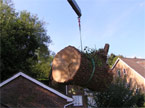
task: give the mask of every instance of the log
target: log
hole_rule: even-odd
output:
[[[79,51],[79,50],[72,46],[69,46],[63,49],[59,52],[56,55],[53,60],[52,65],[52,76],[54,81],[63,84],[70,84],[77,85],[97,91],[101,91],[107,88],[111,82],[112,80],[112,75],[109,71],[109,67],[106,63],[109,46],[107,43],[104,48],[105,49],[101,49],[98,51],[96,51],[94,57],[89,57],[84,53]]]

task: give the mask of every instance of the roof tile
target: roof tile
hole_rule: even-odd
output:
[[[119,58],[122,60],[132,68],[141,75],[145,78],[145,59],[131,58]]]

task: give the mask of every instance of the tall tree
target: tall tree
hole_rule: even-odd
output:
[[[31,69],[32,65],[37,62],[37,56],[36,51],[39,47],[40,50],[43,49],[45,50],[45,57],[49,55],[49,51],[47,47],[48,44],[52,42],[51,41],[50,36],[47,35],[45,27],[45,23],[43,21],[39,20],[37,16],[35,15],[31,15],[29,12],[25,11],[19,12],[21,13],[15,12],[15,9],[13,8],[13,4],[7,0],[0,0],[0,27],[1,51],[1,58],[0,62],[1,68],[1,79],[2,81],[6,79],[12,75],[20,71],[22,71],[34,77],[37,77],[37,73],[33,73]]]
[[[51,63],[53,59],[53,56],[49,54],[49,53],[46,46],[41,46],[41,48],[39,48],[36,50],[37,60],[37,61],[31,68],[33,72],[33,73],[37,73],[37,79],[41,81],[46,80],[48,80],[49,73],[51,69]]]

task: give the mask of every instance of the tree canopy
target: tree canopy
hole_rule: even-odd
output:
[[[111,68],[117,59],[117,58],[121,57],[119,58],[123,58],[123,56],[121,55],[116,55],[112,53],[108,56],[108,64],[110,67]]]
[[[1,68],[1,79],[2,81],[6,79],[16,73],[20,71],[24,72],[36,78],[39,74],[35,71],[39,69],[34,69],[34,68],[38,62],[38,60],[40,61],[43,59],[41,58],[46,59],[47,63],[49,58],[50,52],[47,46],[51,43],[51,40],[49,35],[48,37],[45,26],[45,22],[40,20],[39,19],[36,15],[33,15],[26,11],[16,12],[14,8],[13,9],[13,4],[7,0],[0,0],[0,32],[1,48],[0,50],[1,54],[1,58],[0,62]],[[36,52],[39,52],[39,56],[38,58],[38,53]]]

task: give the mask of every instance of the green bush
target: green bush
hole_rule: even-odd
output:
[[[117,78],[109,87],[109,88],[104,91],[100,92],[94,92],[93,95],[95,102],[95,106],[91,106],[94,107],[98,107],[96,108],[103,107],[143,107],[144,105],[145,100],[144,98],[144,94],[141,93],[139,89],[134,89],[136,88],[131,89],[131,82],[129,83],[126,82],[126,79]]]

